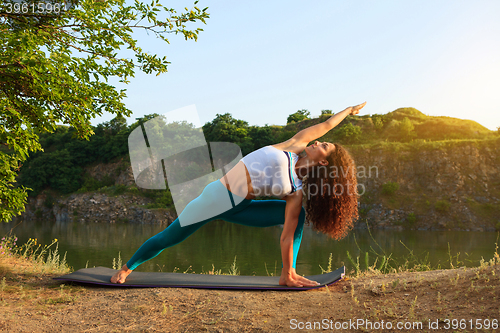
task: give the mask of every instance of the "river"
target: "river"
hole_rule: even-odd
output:
[[[427,254],[432,266],[450,267],[450,252],[454,257],[459,253],[460,266],[477,266],[482,257],[487,260],[491,259],[495,251],[496,232],[437,231],[409,231],[375,230],[370,233],[366,230],[354,230],[344,239],[336,241],[314,231],[309,227],[305,227],[302,243],[297,262],[297,273],[305,275],[321,274],[320,264],[325,270],[332,252],[332,269],[345,265],[350,269],[354,268],[347,256],[347,250],[355,260],[359,255],[361,268],[365,268],[365,251],[369,252],[369,264],[373,265],[375,258],[372,249],[380,253],[392,254],[392,258],[408,258],[411,250],[419,260],[424,260]],[[279,242],[281,227],[259,228],[247,227],[222,221],[213,221],[203,227],[185,241],[164,251],[160,255],[138,267],[137,271],[192,272],[198,273],[212,270],[212,266],[227,273],[236,257],[236,265],[241,275],[258,275],[279,274],[281,266]],[[124,264],[145,240],[165,228],[158,225],[82,223],[58,223],[51,221],[32,221],[22,223],[16,226],[13,232],[18,238],[18,245],[23,244],[30,238],[36,238],[40,244],[50,244],[53,239],[58,238],[58,249],[62,256],[65,252],[67,261],[75,270],[86,267],[101,266],[111,267],[113,262],[120,255]],[[0,235],[8,234],[14,225],[10,223],[0,223]],[[455,257],[452,264],[457,265]]]

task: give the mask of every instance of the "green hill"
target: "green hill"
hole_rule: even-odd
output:
[[[349,116],[333,130],[324,136],[321,140],[333,141],[345,144],[356,144],[361,143],[368,144],[375,143],[379,141],[406,142],[419,139],[429,141],[465,139],[486,139],[498,135],[497,131],[492,131],[474,121],[444,116],[429,116],[414,108],[407,107],[397,109],[386,114],[379,114],[356,116]],[[326,120],[330,116],[320,116],[319,118],[309,119],[283,126],[275,126],[275,131],[281,134],[282,138],[286,139],[302,129]]]

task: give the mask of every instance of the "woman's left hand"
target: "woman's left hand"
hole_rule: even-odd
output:
[[[366,102],[363,103],[355,106],[352,106],[351,108],[350,115],[355,115],[359,114],[359,110],[361,110],[366,104]]]

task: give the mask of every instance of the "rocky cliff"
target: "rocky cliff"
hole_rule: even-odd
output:
[[[489,140],[487,141],[468,141],[434,142],[390,147],[390,149],[353,147],[353,152],[357,165],[361,196],[360,204],[361,220],[358,226],[363,227],[367,224],[374,228],[456,229],[467,230],[493,230],[500,228],[500,140]]]
[[[418,229],[445,229],[486,231],[500,229],[500,140],[488,140],[478,141],[420,142],[412,144],[393,144],[377,147],[353,146],[349,148],[356,161],[360,198],[360,219],[356,224],[356,228],[382,228],[401,229],[405,228]],[[76,193],[63,197],[51,197],[47,192],[31,199],[25,213],[20,217],[29,219],[42,218],[52,218],[59,222],[78,221],[86,221],[112,223],[119,222],[142,223],[158,223],[169,224],[176,216],[174,209],[151,209],[145,208],[154,201],[135,187],[132,173],[129,162],[123,159],[115,163],[90,167],[86,171],[88,176],[100,180],[106,177],[114,179],[115,186],[122,189],[121,193],[108,189],[85,193]]]
[[[115,163],[95,165],[86,169],[86,176],[99,181],[112,178],[114,182],[114,186],[96,191],[84,193],[74,193],[68,196],[57,197],[46,191],[34,198],[30,198],[26,210],[19,218],[24,219],[54,219],[58,222],[92,222],[117,223],[168,224],[175,219],[175,212],[167,209],[147,209],[148,204],[152,204],[154,200],[145,196],[136,188],[130,163],[126,159],[121,159]]]

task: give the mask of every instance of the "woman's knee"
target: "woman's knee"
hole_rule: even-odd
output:
[[[161,232],[156,235],[156,241],[160,243],[165,248],[173,246],[183,241],[191,235],[202,226],[207,222],[202,222],[182,227],[180,224],[178,219],[177,219],[165,229]]]
[[[220,181],[216,181],[211,183],[206,186],[202,192],[199,197],[198,197],[205,206],[210,207],[219,203],[220,203],[221,197],[223,195],[228,191]]]

